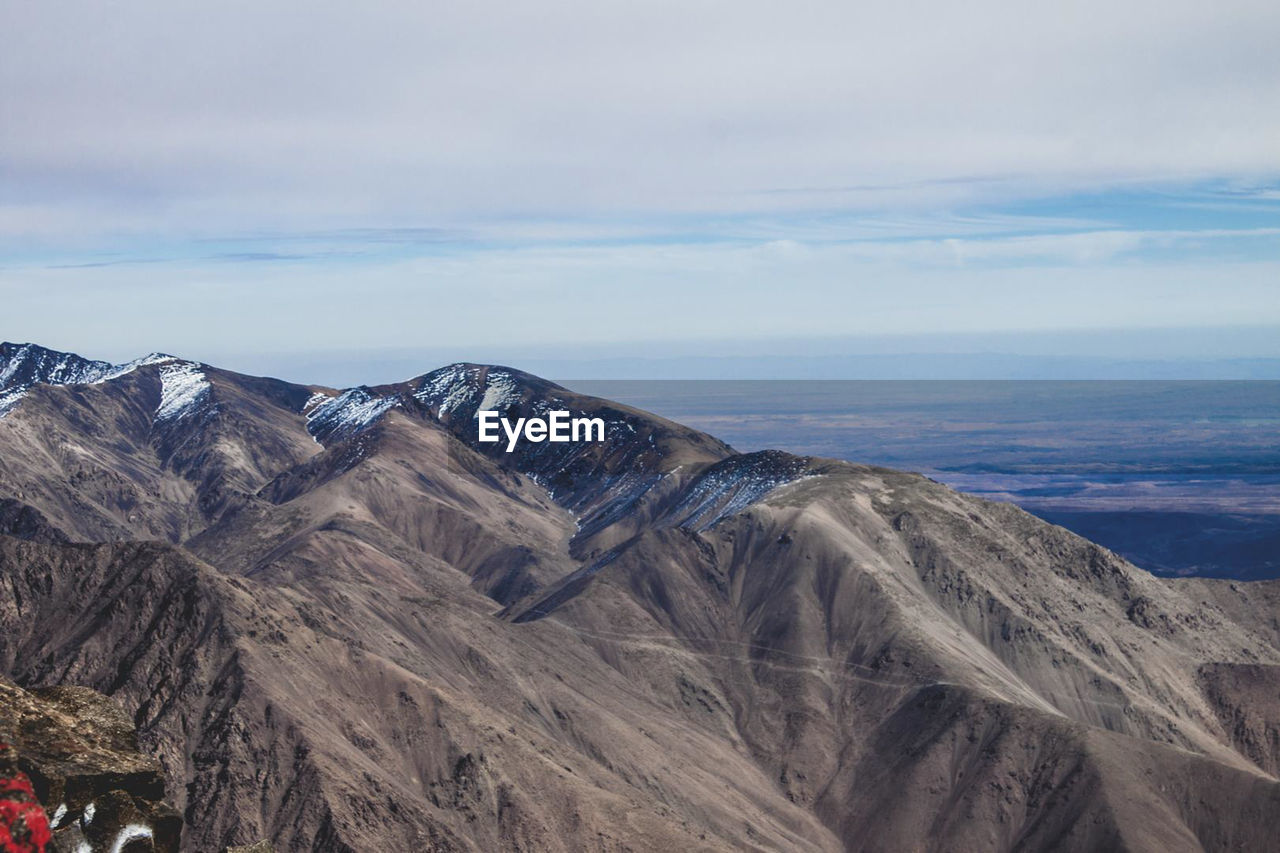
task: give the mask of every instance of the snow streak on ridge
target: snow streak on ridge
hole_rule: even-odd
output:
[[[473,391],[472,383],[468,381],[468,373],[475,371],[462,364],[455,364],[434,371],[425,378],[413,397],[426,406],[435,406],[440,415],[447,415],[467,402]]]
[[[212,387],[199,365],[191,362],[174,361],[165,363],[160,372],[162,386],[160,403],[154,416],[157,423],[169,422],[196,412],[209,400]]]
[[[477,411],[504,411],[511,405],[520,399],[520,392],[515,378],[510,374],[504,371],[490,370],[487,375],[485,392]]]
[[[340,441],[366,429],[392,408],[402,404],[398,395],[379,397],[363,387],[348,389],[335,397],[314,394],[307,406],[307,428],[315,441],[323,445],[327,442]]]
[[[727,517],[738,514],[782,486],[808,478],[808,459],[776,451],[761,452],[730,457],[711,467],[694,482],[673,514],[679,526],[700,532],[708,529]]]
[[[120,365],[108,366],[108,368],[95,378],[87,380],[87,384],[97,384],[119,378],[133,372],[141,367],[156,364],[162,364],[180,361],[175,356],[159,353],[152,353],[148,355]],[[195,364],[190,362],[186,364]]]
[[[27,389],[26,387],[16,389],[4,392],[0,392],[0,418],[2,418],[15,408],[25,394]]]
[[[143,366],[154,364],[179,363],[177,358],[157,352],[120,365],[86,359],[74,354],[54,351],[33,344],[13,345],[0,345],[0,417],[4,417],[15,408],[33,386],[38,384],[65,385],[97,384],[124,376]],[[188,366],[195,367],[193,363],[185,362]]]

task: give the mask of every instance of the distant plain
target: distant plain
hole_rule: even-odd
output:
[[[985,381],[583,380],[564,383],[575,390],[629,403],[715,435],[742,451],[774,448],[919,472],[965,492],[1012,503],[1107,546],[1154,573],[1254,579],[1280,577],[1280,381]]]

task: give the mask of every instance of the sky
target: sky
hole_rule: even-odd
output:
[[[0,336],[120,360],[156,349],[294,379],[388,380],[458,359],[498,361],[571,375],[869,375],[908,355],[916,373],[1017,371],[1280,377],[1280,3],[1267,2],[805,2],[389,2],[88,2],[0,0]]]

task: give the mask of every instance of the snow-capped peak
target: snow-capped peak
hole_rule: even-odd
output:
[[[125,376],[141,367],[157,364],[163,364],[180,361],[175,356],[159,353],[152,353],[146,356],[118,365],[111,366],[96,377],[88,381],[92,384],[96,384]]]
[[[418,401],[429,407],[434,407],[439,415],[447,415],[467,402],[478,386],[479,367],[458,363],[437,370],[425,376],[414,396]]]
[[[458,363],[435,370],[422,378],[413,394],[414,398],[435,413],[437,417],[452,418],[469,412],[476,418],[481,411],[504,411],[521,402],[528,386],[516,372],[506,368],[462,363]],[[551,398],[544,394],[538,397],[551,403]]]
[[[314,394],[304,408],[307,419],[307,429],[318,443],[324,443],[344,439],[369,427],[390,409],[402,404],[398,395],[380,396],[363,387],[349,389],[334,397],[321,394]]]
[[[12,390],[20,386],[28,387],[39,382],[51,384],[76,384],[93,381],[104,372],[113,368],[109,363],[85,359],[75,354],[58,352],[32,344],[13,345],[8,343],[0,345],[0,391]]]
[[[34,384],[73,385],[97,384],[120,378],[148,365],[162,365],[162,400],[156,414],[157,420],[170,420],[187,412],[207,398],[209,386],[197,364],[182,361],[171,355],[155,353],[121,364],[90,360],[74,354],[55,351],[32,344],[6,344],[0,344],[0,418],[13,411]]]

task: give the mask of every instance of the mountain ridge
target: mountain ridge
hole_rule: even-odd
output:
[[[507,367],[456,364],[390,385],[341,390],[250,377],[179,359],[143,365],[93,385],[32,383],[0,421],[0,494],[19,539],[0,535],[0,579],[13,594],[0,613],[0,665],[23,687],[82,682],[120,700],[160,759],[186,819],[185,850],[272,840],[280,850],[449,849],[1098,849],[1261,849],[1279,826],[1276,731],[1280,731],[1280,639],[1271,616],[1279,585],[1159,580],[1102,548],[1011,507],[961,495],[916,474],[770,451],[743,455],[711,437],[629,407],[582,395]],[[523,445],[510,454],[475,440],[474,412],[489,407],[534,415],[554,407],[604,418],[607,441],[592,445]],[[177,363],[187,368],[166,418],[163,369]]]

